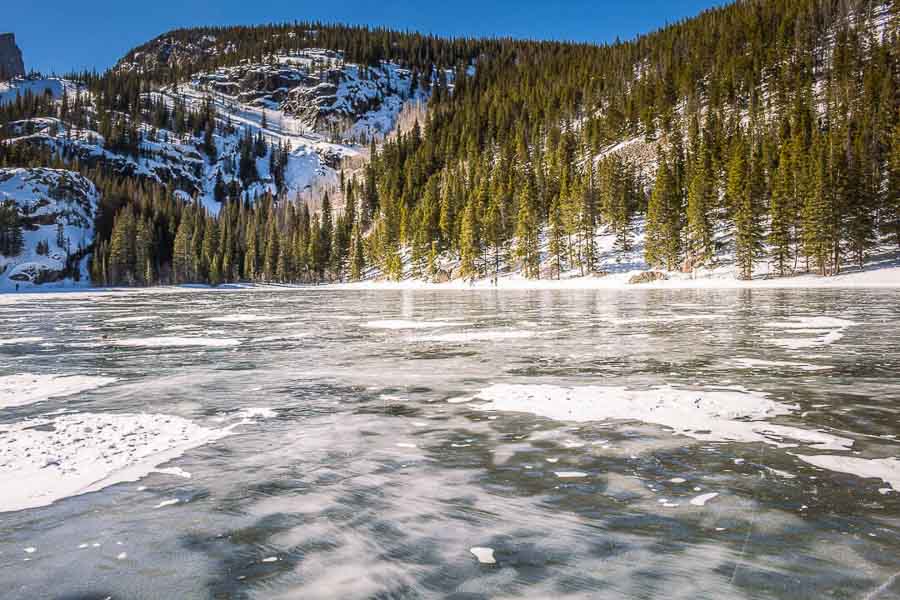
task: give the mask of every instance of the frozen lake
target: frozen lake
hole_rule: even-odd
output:
[[[379,291],[308,289],[224,291],[177,290],[0,296],[0,537],[0,588],[4,599],[305,598],[900,598],[900,292],[895,290]]]

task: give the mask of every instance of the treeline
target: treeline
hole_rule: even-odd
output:
[[[278,202],[269,194],[249,202],[232,202],[225,205],[217,216],[210,215],[201,205],[191,204],[175,206],[165,202],[147,201],[131,202],[121,207],[115,216],[109,241],[101,241],[95,249],[91,269],[92,281],[105,285],[147,285],[203,282],[215,285],[240,281],[295,283],[312,283],[360,278],[365,270],[363,239],[356,213],[346,210],[335,218],[326,193],[320,214],[312,214],[304,202]]]
[[[809,269],[834,275],[849,261],[860,264],[879,241],[900,243],[900,142],[898,138],[898,6],[865,2],[791,1],[738,2],[628,44],[602,49],[588,61],[581,47],[532,46],[479,62],[477,76],[460,81],[453,96],[434,102],[422,131],[387,144],[367,175],[377,193],[372,259],[389,275],[400,276],[401,253],[410,248],[414,274],[435,255],[447,251],[460,255],[462,276],[486,275],[511,262],[527,276],[540,277],[540,245],[544,239],[555,273],[576,267],[587,273],[596,268],[595,234],[601,226],[615,234],[619,248],[627,249],[637,215],[644,215],[646,260],[654,267],[690,269],[710,265],[719,246],[732,245],[740,277],[750,277],[756,260],[769,259],[781,275]],[[595,161],[604,149],[622,140],[653,150],[650,157],[614,151]]]

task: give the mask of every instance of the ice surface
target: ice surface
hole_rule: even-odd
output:
[[[7,408],[27,405],[44,401],[51,398],[63,397],[98,388],[116,382],[115,378],[105,377],[74,375],[70,376],[21,373],[14,375],[0,377],[0,408]]]

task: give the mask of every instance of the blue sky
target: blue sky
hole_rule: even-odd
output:
[[[200,25],[248,24],[300,20],[316,20],[387,26],[443,35],[503,36],[600,42],[630,38],[722,3],[716,0],[572,0],[560,2],[548,0],[315,0],[43,0],[37,3],[27,0],[9,0],[3,10],[4,16],[0,28],[14,32],[29,69],[63,72],[73,69],[89,68],[106,69],[131,48],[173,28]]]

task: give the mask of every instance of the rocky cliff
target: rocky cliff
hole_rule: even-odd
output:
[[[21,51],[17,46],[15,42],[15,36],[11,33],[0,34],[0,81],[6,80],[25,75],[25,68]]]

